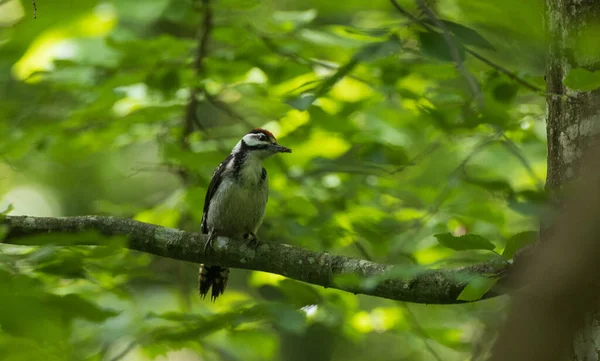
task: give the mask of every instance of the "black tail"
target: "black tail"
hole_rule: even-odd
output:
[[[198,285],[199,283],[199,293],[204,299],[212,285],[211,300],[214,302],[221,293],[222,295],[227,285],[229,270],[230,269],[219,266],[210,266],[201,264],[199,270]]]

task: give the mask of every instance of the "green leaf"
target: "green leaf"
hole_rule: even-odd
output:
[[[423,327],[428,337],[434,340],[438,343],[442,345],[446,346],[457,351],[465,352],[469,353],[473,349],[473,345],[469,342],[466,341],[466,338],[459,330],[446,327]]]
[[[48,304],[61,309],[67,314],[71,316],[85,319],[89,321],[99,323],[104,321],[107,319],[118,315],[119,313],[113,310],[100,308],[95,304],[75,294],[70,294],[63,296],[55,296],[49,299]]]
[[[337,69],[335,73],[326,79],[317,87],[309,92],[305,92],[293,98],[286,100],[287,104],[301,111],[307,110],[314,102],[318,98],[328,93],[331,88],[340,80],[347,75],[361,62],[371,61],[379,58],[389,56],[397,52],[401,47],[400,41],[395,37],[391,37],[387,41],[372,43],[365,46],[359,51],[345,64]]]
[[[307,284],[290,279],[284,279],[278,283],[277,287],[279,291],[285,295],[287,299],[287,303],[292,305],[303,306],[303,305],[317,303],[321,301],[320,295],[315,288],[315,287]]]
[[[447,28],[450,31],[464,43],[464,44],[476,46],[484,49],[491,50],[495,50],[494,46],[476,31],[470,28],[454,22],[446,20],[442,20],[444,24]]]
[[[54,259],[50,262],[36,267],[36,272],[40,272],[57,276],[61,276],[65,278],[82,278],[85,276],[84,263],[81,255],[75,254],[68,256],[63,256],[57,259]]]
[[[469,282],[459,295],[456,300],[470,301],[474,301],[478,300],[495,285],[498,279],[496,278],[490,278],[478,276],[469,281]]]
[[[346,273],[342,274],[338,274],[334,275],[333,283],[338,287],[357,288],[360,286],[362,280],[357,274],[351,273]]]
[[[316,99],[315,95],[311,93],[304,93],[299,96],[288,100],[287,99],[286,103],[296,109],[302,111],[309,109],[310,107]]]
[[[440,60],[454,62],[455,60],[453,54],[450,50],[449,45],[444,36],[445,35],[435,32],[422,32],[418,35],[423,53],[428,56]],[[456,50],[460,59],[464,59],[465,55],[465,48],[457,41],[456,37],[452,37],[452,46],[456,47]]]
[[[472,184],[483,188],[487,190],[492,191],[501,192],[507,194],[513,194],[514,192],[510,184],[504,180],[490,180],[478,178],[466,175],[462,179],[467,183]]]
[[[508,206],[515,211],[527,215],[534,216],[538,216],[542,210],[544,210],[548,200],[548,196],[545,192],[541,191],[531,190],[524,190],[510,195],[508,199]]]
[[[446,247],[456,250],[494,250],[495,245],[485,238],[479,235],[473,234],[469,234],[457,237],[452,235],[451,233],[445,233],[441,234],[436,234],[434,235],[440,244]]]
[[[568,87],[574,90],[583,91],[591,91],[600,88],[600,72],[592,72],[586,69],[582,68],[576,68],[571,70],[570,70],[565,79],[564,84]]]
[[[9,229],[8,226],[4,225],[0,225],[0,241],[4,239],[8,234]]]
[[[307,329],[307,322],[305,314],[297,309],[293,309],[287,305],[281,304],[272,304],[267,307],[270,313],[273,321],[279,326],[279,328],[287,332],[295,334],[301,334]]]
[[[516,234],[510,237],[507,241],[506,246],[502,254],[506,259],[512,259],[515,253],[520,249],[528,245],[535,243],[537,236],[537,231],[524,231]]]
[[[7,215],[14,209],[12,204],[8,204],[7,208],[4,210],[0,212],[0,219],[3,216]]]
[[[349,62],[339,68],[331,77],[327,78],[315,89],[309,93],[304,93],[295,98],[287,100],[286,103],[299,110],[307,110],[313,103],[316,99],[326,94],[337,82],[351,71],[358,63],[357,57],[353,57]]]
[[[57,232],[21,237],[12,242],[12,243],[20,245],[51,245],[58,246],[81,245],[115,245],[120,243],[124,240],[124,236],[107,237],[96,231],[82,231],[84,232],[77,233]]]
[[[393,36],[385,41],[372,43],[365,46],[354,56],[361,62],[372,61],[378,59],[392,56],[398,53],[402,47],[402,43],[397,37]]]
[[[283,23],[289,22],[293,23],[297,25],[302,25],[307,24],[313,21],[317,15],[317,11],[314,9],[310,9],[305,11],[277,11],[273,13],[272,17],[276,22]]]
[[[146,84],[153,88],[160,89],[164,94],[169,94],[175,91],[181,87],[180,74],[176,70],[167,68],[162,69],[158,69],[148,74],[145,80]]]
[[[519,84],[509,83],[501,83],[493,88],[492,93],[495,99],[500,102],[505,103],[509,103],[514,100],[518,92],[519,88]]]

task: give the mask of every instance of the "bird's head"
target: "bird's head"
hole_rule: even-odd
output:
[[[243,137],[234,148],[234,153],[245,152],[251,155],[256,156],[261,159],[264,159],[276,153],[292,153],[291,149],[278,144],[272,133],[267,130],[258,128],[252,130]]]

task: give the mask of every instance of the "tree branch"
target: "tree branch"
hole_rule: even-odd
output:
[[[194,72],[196,78],[202,76],[205,70],[204,65],[204,61],[207,55],[207,47],[212,29],[213,25],[213,15],[210,0],[201,0],[203,13],[202,27],[198,35],[198,44],[194,58],[193,66]],[[190,90],[189,100],[186,107],[184,122],[184,128],[181,141],[185,149],[189,149],[188,138],[193,129],[196,125],[200,131],[205,131],[205,127],[202,125],[197,116],[198,99],[197,98],[202,90],[197,86],[193,86]]]
[[[399,267],[325,253],[319,253],[286,244],[263,243],[255,250],[247,246],[245,242],[219,237],[215,242],[214,250],[205,255],[203,250],[207,237],[199,233],[193,233],[131,220],[100,216],[56,217],[6,216],[0,223],[8,226],[9,230],[3,242],[8,244],[27,245],[39,245],[26,237],[54,233],[76,234],[87,231],[95,231],[107,236],[125,236],[128,241],[127,248],[177,260],[268,272],[316,285],[357,293],[401,301],[430,304],[455,304],[464,302],[456,299],[471,278],[478,275],[498,276],[507,272],[507,265],[493,262],[446,270],[427,270],[408,276],[399,276]],[[335,278],[342,275],[354,275],[362,279],[381,279],[377,286],[368,288],[346,283],[335,282]],[[102,245],[89,239],[82,239],[68,245]],[[499,293],[491,290],[484,298],[496,297]]]

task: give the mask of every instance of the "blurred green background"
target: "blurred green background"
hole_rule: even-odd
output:
[[[427,268],[455,267],[502,257],[509,257],[521,232],[535,230],[545,174],[544,61],[543,2],[510,0],[429,0],[428,5],[445,23],[466,71],[458,71],[442,31],[432,32],[400,14],[388,1],[210,0],[211,30],[200,72],[193,66],[206,12],[200,0],[37,0],[37,20],[30,0],[0,0],[0,212],[12,205],[11,215],[64,216],[92,214],[118,216],[198,232],[205,192],[213,170],[252,126],[268,128],[292,153],[267,160],[271,189],[265,222],[259,232],[260,239],[386,263]],[[98,249],[79,247],[18,247],[0,246],[0,359],[4,361],[55,360],[464,360],[485,357],[506,301],[505,297],[462,305],[415,305],[321,288],[266,273],[233,269],[226,293],[214,304],[199,298],[196,288],[197,265],[140,254],[117,246]],[[493,241],[495,252],[480,250],[457,251],[439,244],[433,235],[449,232],[457,236],[472,232]],[[184,130],[191,88],[198,92],[197,122],[191,132]],[[423,21],[431,21],[411,0],[398,3]],[[464,52],[466,47],[496,64],[491,66]],[[525,80],[530,86],[523,86],[510,77]]]

